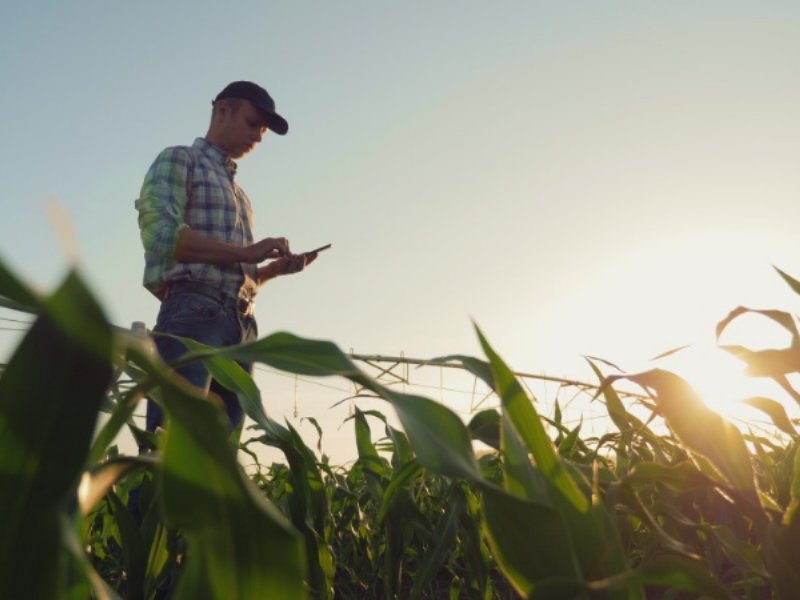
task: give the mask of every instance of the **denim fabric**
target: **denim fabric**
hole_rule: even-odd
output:
[[[175,293],[162,302],[154,333],[166,333],[192,339],[212,347],[224,347],[257,339],[257,326],[253,316],[244,316],[206,296],[194,293]],[[232,431],[241,425],[244,415],[236,395],[212,379],[202,362],[194,362],[176,370],[189,382],[207,392],[211,390],[220,396],[224,403]],[[159,353],[165,362],[170,363],[181,357],[188,350],[179,340],[155,334],[154,340]],[[147,431],[153,431],[162,423],[163,415],[161,408],[148,398],[146,424]],[[239,363],[248,373],[252,373],[252,364]]]

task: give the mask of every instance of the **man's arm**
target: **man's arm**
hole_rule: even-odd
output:
[[[287,256],[289,252],[289,244],[287,238],[265,238],[248,246],[238,246],[211,239],[193,230],[186,225],[179,230],[174,256],[177,261],[184,262],[219,264],[240,263],[259,263],[265,260]]]
[[[257,264],[267,259],[289,255],[289,244],[285,238],[265,238],[246,247],[231,245],[208,238],[188,226],[185,221],[185,212],[188,201],[187,191],[191,186],[191,175],[194,163],[188,148],[174,147],[165,150],[157,157],[146,175],[136,207],[139,212],[139,224],[144,247],[147,268],[162,273],[171,261],[223,264],[242,262]]]
[[[142,242],[145,250],[146,270],[152,271],[152,276],[155,281],[161,276],[174,256],[178,233],[181,227],[185,227],[184,214],[187,201],[186,191],[190,184],[190,173],[193,160],[188,149],[181,147],[171,147],[161,152],[148,170],[139,197],[135,203]]]

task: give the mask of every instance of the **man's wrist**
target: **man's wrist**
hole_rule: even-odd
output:
[[[281,274],[280,269],[276,266],[278,263],[276,260],[266,265],[258,268],[259,283],[262,284],[269,280],[274,278]]]
[[[235,256],[235,262],[246,263],[251,263],[252,261],[249,255],[248,250],[249,246],[231,246],[234,252]]]

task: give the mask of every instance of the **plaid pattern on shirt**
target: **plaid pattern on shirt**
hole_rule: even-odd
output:
[[[197,138],[191,147],[179,146],[167,148],[159,154],[146,175],[139,198],[135,202],[142,241],[145,252],[144,286],[161,299],[169,283],[189,279],[210,285],[234,297],[241,296],[252,298],[257,292],[257,265],[244,263],[222,265],[178,262],[173,257],[180,229],[187,227],[217,241],[242,246],[253,243],[252,227],[253,217],[250,199],[235,181],[236,165],[223,151],[202,138]]]

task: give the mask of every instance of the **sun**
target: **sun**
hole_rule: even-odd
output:
[[[786,394],[771,380],[748,376],[745,372],[745,364],[713,344],[690,346],[672,357],[668,368],[685,379],[694,389],[706,405],[727,420],[743,425],[769,424],[769,418],[762,412],[742,401],[759,396],[768,397],[778,401],[786,401]]]

